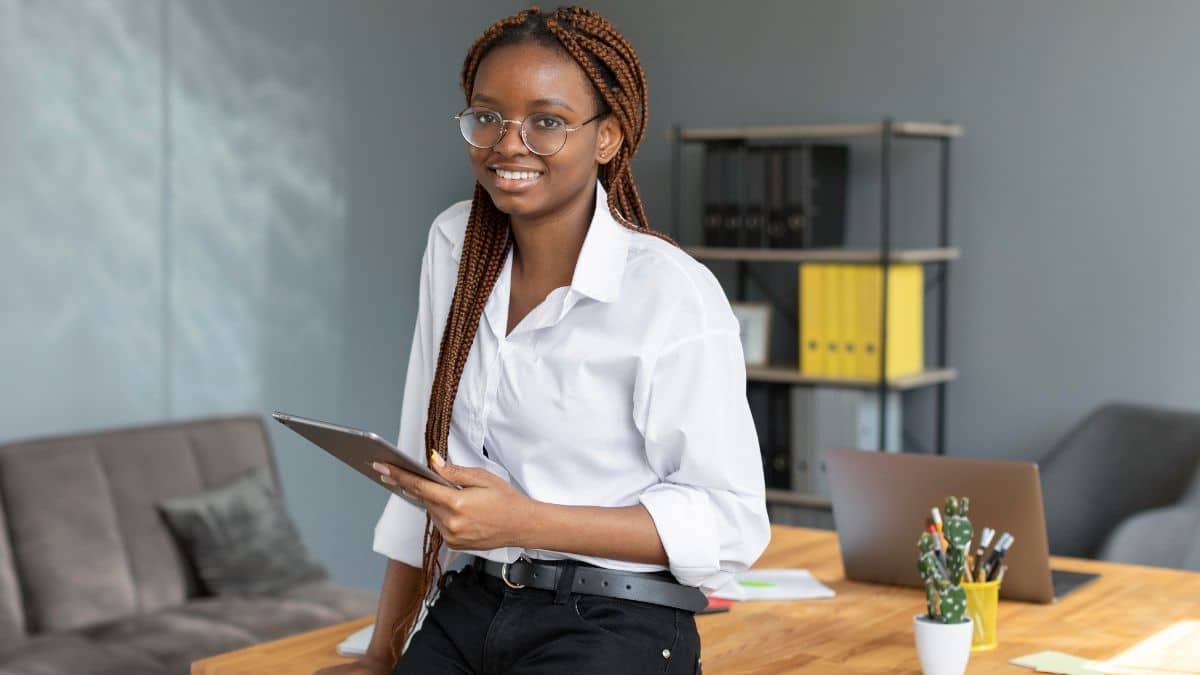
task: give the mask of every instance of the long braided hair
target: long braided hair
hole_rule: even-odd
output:
[[[597,99],[618,121],[625,137],[614,157],[599,169],[599,178],[607,193],[609,209],[623,226],[677,244],[667,235],[649,229],[644,208],[632,175],[630,161],[645,134],[648,110],[644,72],[635,51],[613,25],[593,10],[573,6],[561,7],[545,15],[536,5],[500,20],[488,28],[469,49],[461,73],[461,85],[469,105],[479,64],[491,49],[504,45],[531,42],[562,49],[579,65],[594,86]],[[445,459],[453,402],[484,308],[512,244],[509,217],[495,206],[486,190],[477,181],[462,247],[455,290],[442,338],[430,398],[425,436],[426,449],[435,450]],[[404,644],[415,625],[427,593],[441,574],[439,554],[444,539],[427,514],[420,583],[413,599],[392,628],[391,653],[393,663],[398,662]]]

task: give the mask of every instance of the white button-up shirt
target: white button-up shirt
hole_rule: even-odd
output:
[[[750,567],[764,549],[770,537],[758,440],[746,397],[744,360],[737,322],[721,286],[708,268],[666,241],[622,227],[608,210],[606,193],[598,181],[594,212],[569,285],[553,289],[506,337],[512,270],[512,246],[485,307],[453,406],[447,453],[451,463],[487,469],[535,500],[557,504],[618,507],[642,504],[651,516],[668,557],[668,568],[680,582],[709,592],[729,582],[732,574]],[[406,378],[397,447],[424,464],[426,416],[439,347],[452,297],[471,202],[462,200],[439,214],[431,226],[421,266],[418,313]],[[392,494],[376,526],[372,549],[393,559],[420,567],[425,513]],[[642,572],[662,570],[663,566],[551,551],[508,548],[468,552],[501,562],[512,562],[522,553],[541,559],[572,558],[614,569]],[[443,549],[443,564],[454,555]]]

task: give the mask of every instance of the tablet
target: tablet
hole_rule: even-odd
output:
[[[271,415],[279,422],[307,439],[369,479],[377,485],[381,486],[419,508],[426,508],[420,501],[403,494],[400,486],[386,484],[379,480],[380,474],[371,466],[374,461],[389,463],[445,486],[457,489],[461,488],[439,475],[427,466],[416,462],[375,433],[275,411]]]

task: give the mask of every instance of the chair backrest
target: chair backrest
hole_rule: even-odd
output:
[[[163,423],[21,441],[0,446],[0,492],[11,551],[0,543],[0,632],[0,640],[25,634],[64,630],[178,604],[200,593],[199,581],[154,506],[160,499],[197,493],[225,483],[254,466],[268,465],[278,486],[278,472],[261,416],[239,415]]]
[[[1054,554],[1095,558],[1109,532],[1121,521],[1134,513],[1175,503],[1187,494],[1200,466],[1200,413],[1126,403],[1110,403],[1097,408],[1064,437],[1040,462],[1049,544]]]

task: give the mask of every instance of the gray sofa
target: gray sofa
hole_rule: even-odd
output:
[[[227,482],[253,466],[268,465],[278,487],[278,472],[261,417],[246,415],[202,419],[23,441],[0,446],[0,675],[182,675],[189,672],[192,660],[375,613],[376,593],[320,581],[293,586],[268,597],[204,597],[197,577],[154,506],[162,498],[193,494]]]
[[[1052,553],[1200,571],[1200,412],[1170,409],[1133,403],[1108,403],[1092,411],[1040,461],[1049,542]]]

